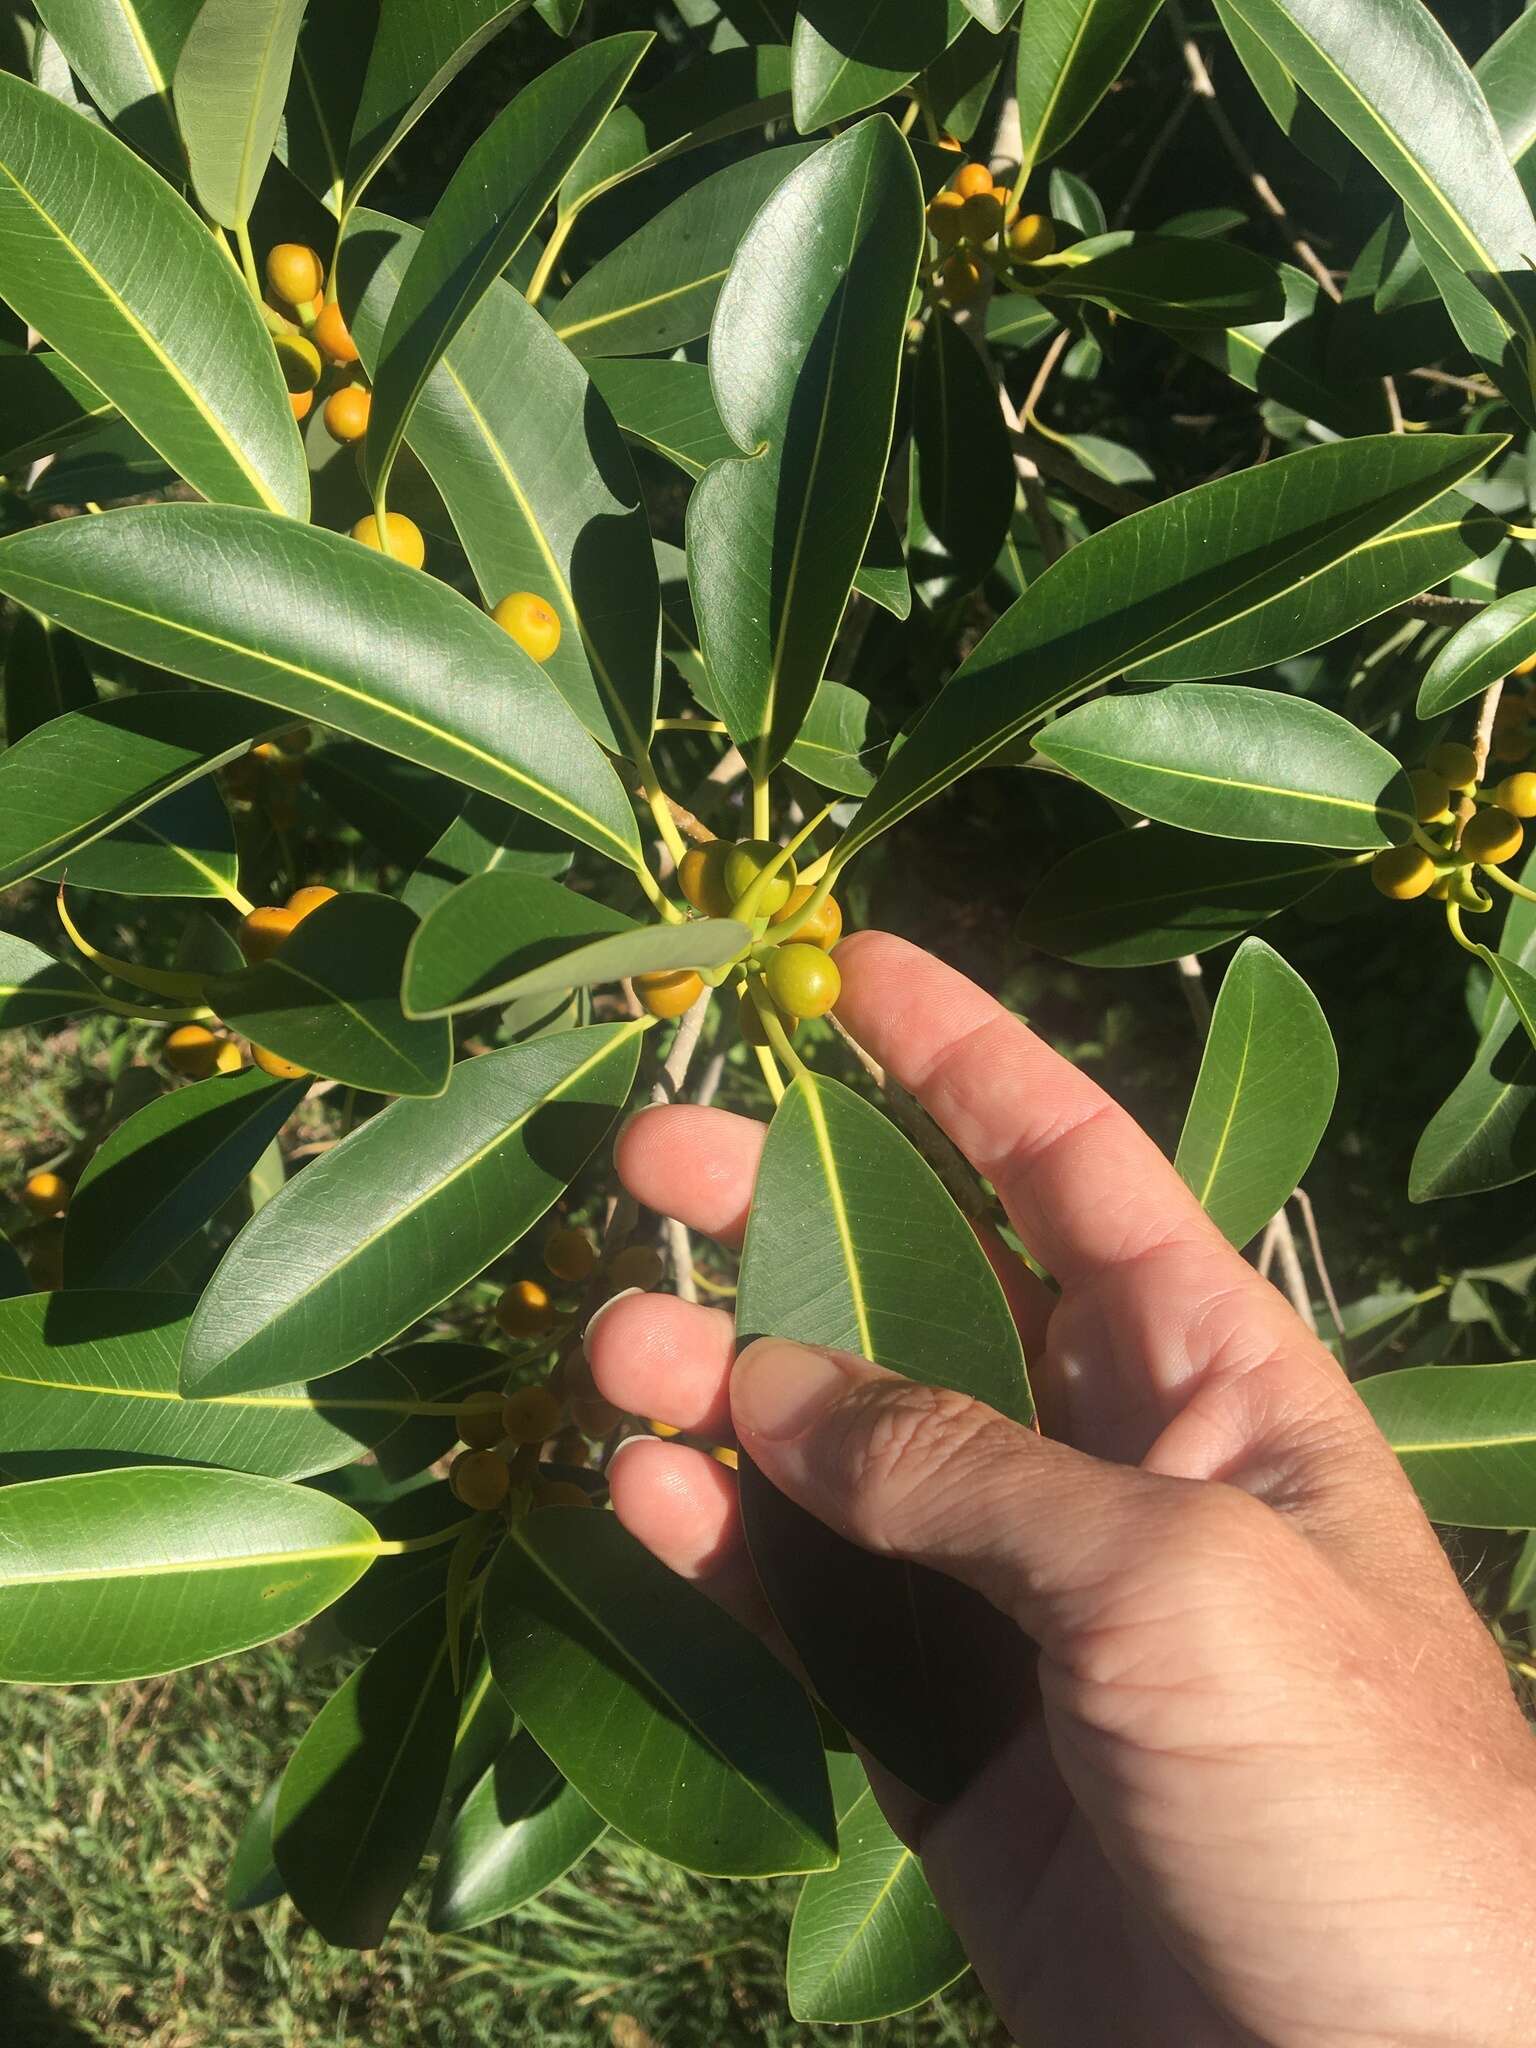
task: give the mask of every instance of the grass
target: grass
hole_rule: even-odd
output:
[[[0,1690],[0,1832],[8,1850],[0,1880],[0,2005],[7,2048],[316,2048],[355,2042],[374,2048],[725,2048],[725,2044],[841,2042],[849,2048],[1000,2048],[1005,2038],[971,1979],[919,2013],[866,2028],[821,2029],[792,2022],[785,2007],[781,1974],[795,1881],[735,1885],[694,1878],[623,1843],[601,1849],[519,1915],[460,1936],[430,1937],[423,1926],[425,1887],[417,1887],[381,1950],[363,1955],[329,1950],[285,1902],[233,1918],[220,1903],[225,1867],[247,1809],[329,1688],[282,1644],[236,1661],[130,1687]]]

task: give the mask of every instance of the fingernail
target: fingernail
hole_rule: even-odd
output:
[[[621,1301],[631,1298],[640,1293],[640,1289],[631,1287],[624,1289],[613,1295],[596,1309],[585,1325],[582,1331],[582,1342],[584,1347],[600,1320],[606,1316],[609,1311]]]
[[[845,1373],[828,1353],[769,1337],[750,1344],[736,1360],[731,1383],[731,1404],[739,1429],[772,1440],[785,1440],[804,1433],[837,1398],[847,1385]]]

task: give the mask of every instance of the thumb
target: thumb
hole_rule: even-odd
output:
[[[865,1549],[934,1568],[975,1589],[1045,1647],[1089,1624],[1110,1586],[1124,1578],[1128,1560],[1168,1554],[1176,1532],[1178,1554],[1223,1552],[1238,1537],[1231,1521],[1270,1515],[1256,1499],[1230,1486],[1163,1477],[1097,1459],[1050,1440],[962,1394],[906,1379],[849,1355],[766,1338],[747,1345],[736,1361],[730,1386],[733,1417],[741,1444],[769,1481],[817,1518]]]

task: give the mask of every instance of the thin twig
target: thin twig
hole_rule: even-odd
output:
[[[1497,712],[1504,685],[1502,676],[1487,688],[1481,700],[1472,744],[1477,763],[1476,780],[1480,785],[1484,778],[1492,743]]]
[[[1483,601],[1457,598],[1431,593],[1425,593],[1397,607],[1399,613],[1440,625],[1454,625],[1475,617],[1487,608]]]
[[[1197,955],[1191,954],[1179,957],[1176,964],[1182,990],[1198,1036],[1202,1044],[1208,1034],[1212,1015],[1211,1006],[1204,982],[1202,966]]]
[[[1409,370],[1407,374],[1417,379],[1454,389],[1478,398],[1492,398],[1498,396],[1497,388],[1487,378],[1460,376],[1432,367],[1419,367]]]
[[[1001,380],[998,385],[999,402],[1010,436],[1016,475],[1023,490],[1027,509],[1036,531],[1043,562],[1048,567],[1065,552],[1062,536],[1050,511],[1041,472],[1032,456],[1023,451],[1022,423]]]
[[[1037,426],[1034,416],[1051,378],[1071,338],[1071,330],[1064,325],[1055,337],[1044,355],[1020,410],[1020,417],[1027,426]]]
[[[1299,1186],[1294,1190],[1293,1197],[1301,1213],[1309,1247],[1324,1299],[1337,1332],[1341,1348],[1345,1339],[1345,1330],[1339,1305],[1323,1249],[1312,1202],[1305,1190]]]

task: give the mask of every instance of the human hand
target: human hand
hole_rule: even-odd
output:
[[[1046,1435],[1035,1435],[966,1398],[912,1383],[859,1361],[763,1338],[734,1363],[730,1317],[663,1296],[624,1297],[600,1314],[587,1343],[597,1385],[618,1405],[745,1448],[774,1484],[855,1543],[944,1571],[981,1592],[1040,1645],[1038,1696],[1020,1699],[1013,1735],[947,1806],[926,1805],[872,1765],[871,1779],[1015,2036],[1075,2048],[1523,2046],[1536,2037],[1536,1756],[1495,1647],[1467,1602],[1399,1467],[1334,1360],[1207,1219],[1170,1165],[1130,1117],[974,985],[898,939],[866,932],[839,947],[845,1024],[993,1183],[1019,1235],[1062,1287],[1056,1298],[1015,1262],[1008,1279]],[[638,1438],[610,1470],[615,1512],[657,1555],[772,1636],[744,1545],[731,1472],[699,1451]],[[637,1199],[731,1245],[742,1237],[763,1127],[736,1115],[681,1105],[642,1112],[621,1134],[617,1165]]]

